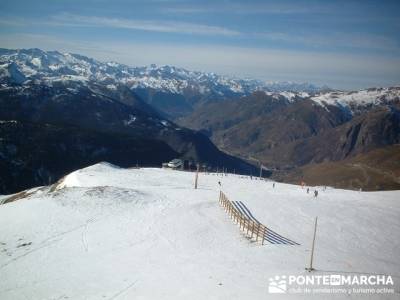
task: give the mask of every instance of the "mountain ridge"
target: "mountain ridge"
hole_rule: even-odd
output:
[[[43,51],[39,49],[24,49],[18,50],[0,49],[0,77],[3,81],[7,80],[11,83],[21,84],[26,81],[40,81],[49,85],[57,81],[79,81],[83,82],[96,81],[101,83],[111,90],[122,84],[139,95],[144,100],[172,119],[185,115],[193,111],[198,105],[212,101],[218,101],[231,98],[236,98],[250,94],[255,91],[260,90],[275,92],[291,90],[295,92],[306,91],[310,93],[314,93],[327,87],[321,88],[309,83],[280,82],[269,82],[253,79],[241,79],[229,76],[221,76],[211,72],[190,71],[185,69],[167,65],[163,66],[152,65],[143,67],[132,67],[114,62],[101,62],[91,58],[77,54],[63,53],[56,51]]]
[[[315,92],[328,87],[319,87],[310,83],[299,83],[287,81],[278,82],[276,81],[263,81],[249,78],[243,79],[231,76],[218,75],[213,72],[190,71],[186,69],[173,66],[165,65],[158,66],[154,64],[142,67],[133,67],[112,61],[106,62],[102,62],[79,54],[75,54],[66,52],[62,53],[57,51],[44,51],[36,48],[28,49],[20,49],[16,50],[0,48],[0,63],[7,61],[12,61],[23,68],[25,67],[28,77],[35,79],[42,77],[39,73],[43,71],[45,75],[77,75],[86,76],[90,79],[95,79],[99,81],[110,79],[122,79],[125,83],[134,87],[142,87],[153,88],[181,94],[184,88],[193,88],[197,82],[199,92],[205,92],[209,89],[218,88],[214,90],[214,94],[221,94],[228,91],[240,94],[251,92],[257,90],[280,91],[302,91]],[[162,79],[167,78],[170,76],[172,80],[163,82]],[[74,65],[82,69],[73,68]],[[154,81],[157,77],[161,81]],[[178,83],[178,79],[183,80]],[[93,66],[98,68],[94,70]]]
[[[290,100],[280,95],[262,92],[257,92],[240,99],[204,105],[190,115],[178,120],[179,124],[201,131],[208,136],[215,144],[226,152],[268,166],[273,172],[272,177],[281,180],[291,180],[293,172],[298,168],[304,168],[308,165],[329,162],[338,162],[365,153],[384,147],[400,143],[400,87],[380,89],[372,89],[360,92],[335,92],[334,97],[330,98],[317,101],[311,97],[301,98],[295,97]],[[379,186],[390,186],[371,182],[369,188],[375,188]],[[314,174],[313,181],[317,182],[318,176]],[[368,96],[377,95],[377,97],[364,97],[369,90]],[[341,182],[335,173],[336,182]],[[364,188],[366,184],[358,181]],[[354,184],[347,186],[354,189]],[[361,98],[365,101],[356,101]],[[341,188],[346,185],[341,183]],[[313,170],[324,170],[321,168]]]
[[[20,50],[0,49],[0,119],[59,126],[73,126],[97,132],[101,135],[113,134],[161,141],[171,155],[220,167],[254,172],[254,168],[243,161],[222,153],[208,138],[227,153],[241,157],[249,161],[266,164],[272,169],[290,170],[312,164],[341,160],[400,142],[400,87],[374,88],[355,91],[311,90],[288,90],[292,82],[270,82],[271,89],[257,87],[258,81],[229,79],[213,73],[195,72],[169,66],[131,67],[113,62],[103,63],[81,55],[36,49]],[[6,153],[13,143],[10,139],[2,150]],[[94,142],[89,134],[86,139],[89,149]],[[304,83],[302,89],[313,88]],[[285,86],[286,90],[280,91],[279,86]]]
[[[79,168],[99,161],[106,160],[126,166],[144,165],[157,166],[174,158],[179,158],[211,167],[227,168],[249,174],[253,168],[250,164],[222,152],[205,136],[200,133],[177,125],[163,116],[123,84],[116,85],[111,89],[100,82],[89,80],[53,80],[49,83],[39,80],[27,80],[22,83],[12,82],[3,77],[0,81],[0,166],[0,193],[8,193],[39,185],[48,184],[57,180],[72,168]]]

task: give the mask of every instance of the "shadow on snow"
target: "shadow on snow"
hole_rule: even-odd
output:
[[[265,239],[266,240],[272,244],[278,244],[295,245],[299,245],[299,244],[287,238],[286,238],[267,227],[267,232],[264,237]],[[242,201],[234,201],[232,202],[236,209],[242,213],[249,219],[261,224],[252,214]]]

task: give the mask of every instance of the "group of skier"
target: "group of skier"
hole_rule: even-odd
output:
[[[319,192],[316,188],[313,193],[314,193],[314,197],[317,198],[319,194]],[[301,181],[300,184],[303,190],[305,188],[306,184],[304,181]],[[306,191],[308,195],[309,194],[311,190],[310,191],[310,187],[307,187]],[[276,183],[274,182],[272,182],[272,187],[274,188],[276,187]],[[219,180],[218,183],[218,184],[220,188],[222,188],[222,184]],[[326,186],[324,186],[323,188],[324,192],[326,190]],[[227,174],[222,174],[223,177],[223,175],[227,176]],[[252,176],[250,176],[250,179],[253,179]]]
[[[319,193],[317,189],[315,189],[314,192],[314,197],[317,198]],[[302,186],[303,189],[305,185],[305,182],[303,181],[299,184]],[[308,186],[307,188],[307,194],[311,193],[310,192],[310,188]],[[324,192],[326,190],[326,186],[324,186],[323,188]]]

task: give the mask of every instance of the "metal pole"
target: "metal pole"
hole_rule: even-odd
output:
[[[259,177],[261,180],[262,176],[262,164],[260,164],[260,173]]]
[[[197,169],[195,177],[195,189],[197,189],[198,181],[199,166],[199,163],[197,166]]]
[[[313,265],[313,258],[314,254],[315,240],[316,236],[317,224],[318,217],[316,217],[315,220],[314,232],[313,237],[312,246],[311,251],[310,264],[309,268],[306,268],[306,270],[308,270],[310,272],[314,270]]]

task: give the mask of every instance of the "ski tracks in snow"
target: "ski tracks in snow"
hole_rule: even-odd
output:
[[[95,217],[91,217],[93,218],[88,219],[85,224],[83,228],[83,230],[81,236],[82,243],[84,248],[85,252],[89,252],[89,245],[87,237],[87,235],[89,224],[90,224],[96,221]]]
[[[87,232],[89,224],[98,221],[94,218],[97,216],[93,216],[93,217],[89,219],[83,224],[74,227],[68,230],[60,232],[45,239],[40,242],[39,246],[22,254],[11,259],[7,262],[0,266],[0,270],[13,263],[33,253],[42,249],[45,249],[62,240],[64,236],[77,231],[83,228],[84,229],[81,236],[82,243],[85,251],[88,252],[89,250],[89,245],[87,239]]]
[[[119,291],[115,294],[106,300],[112,300],[116,299],[127,291],[131,288],[136,284],[138,280],[136,280],[132,282],[127,286]]]

